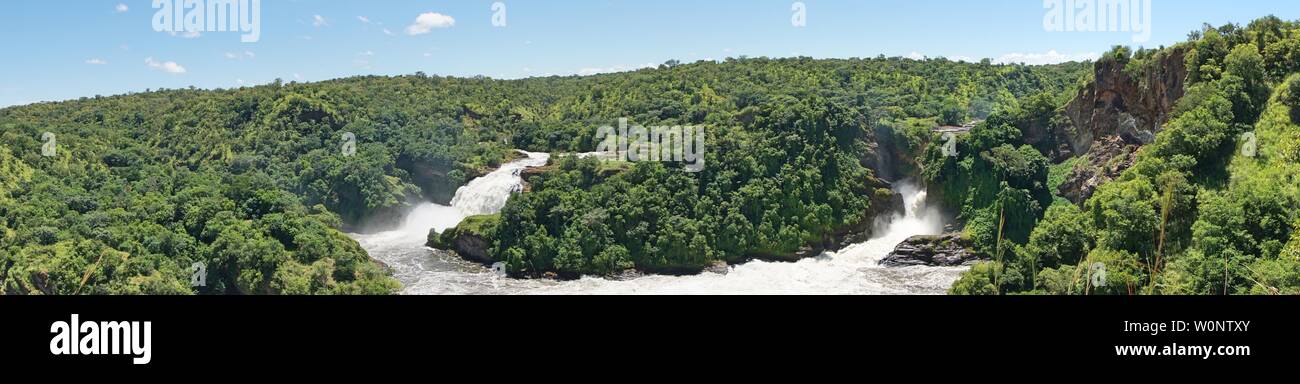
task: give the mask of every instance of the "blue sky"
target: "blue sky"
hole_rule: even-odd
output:
[[[1116,44],[1155,46],[1174,44],[1204,23],[1242,23],[1271,13],[1288,20],[1300,19],[1300,2],[1289,0],[1152,0],[1151,38],[1146,43],[1133,43],[1134,32],[1046,32],[1044,0],[805,0],[807,26],[792,26],[794,0],[500,0],[506,7],[505,27],[493,26],[493,0],[262,0],[260,38],[256,43],[242,43],[238,32],[167,33],[155,31],[153,0],[5,0],[6,18],[0,25],[0,40],[7,57],[0,61],[0,106],[139,91],[151,88],[226,88],[267,83],[275,79],[315,81],[365,74],[398,75],[422,71],[428,74],[506,78],[582,74],[633,69],[674,59],[686,62],[742,56],[811,57],[942,56],[955,59],[1048,62],[1091,57]],[[425,28],[414,28],[422,14]]]

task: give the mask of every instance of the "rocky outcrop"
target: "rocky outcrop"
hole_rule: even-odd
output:
[[[484,233],[488,227],[495,225],[495,221],[499,220],[498,216],[490,215],[486,216],[473,216],[465,219],[461,224],[440,234],[435,230],[431,230],[428,236],[426,245],[436,249],[455,252],[461,257],[467,260],[489,265],[495,262],[490,252],[491,244]]]
[[[1077,204],[1087,200],[1101,185],[1119,177],[1123,171],[1129,168],[1135,163],[1138,145],[1128,144],[1118,137],[1111,136],[1094,145],[1087,158],[1077,165],[1059,188],[1060,195]]]
[[[448,231],[449,236],[443,236],[436,232],[431,230],[428,243],[426,245],[436,249],[455,252],[461,257],[467,260],[484,264],[491,264],[495,262],[491,257],[489,251],[491,244],[484,238],[476,234],[462,231],[460,232]]]
[[[968,265],[988,258],[972,250],[972,244],[958,234],[947,234],[935,236],[915,236],[898,245],[895,250],[878,263],[886,267],[928,266],[947,267]]]
[[[1155,54],[1143,68],[1140,74],[1132,74],[1128,69],[1130,61],[1107,58],[1097,61],[1094,81],[1080,91],[1076,98],[1065,107],[1065,113],[1072,123],[1074,130],[1070,136],[1070,144],[1075,153],[1087,153],[1097,140],[1111,136],[1120,136],[1125,142],[1141,145],[1149,144],[1167,120],[1176,103],[1183,95],[1187,72],[1185,65],[1186,48],[1174,47]]]
[[[1187,72],[1185,65],[1186,48],[1175,47],[1160,51],[1146,60],[1139,70],[1126,59],[1104,58],[1096,63],[1094,81],[1080,90],[1078,95],[1064,108],[1064,114],[1069,120],[1069,126],[1057,133],[1073,155],[1087,155],[1089,160],[1079,164],[1066,179],[1059,192],[1077,204],[1089,198],[1098,186],[1115,178],[1133,163],[1132,157],[1137,149],[1154,141],[1156,135],[1169,119],[1176,103],[1184,95]]]

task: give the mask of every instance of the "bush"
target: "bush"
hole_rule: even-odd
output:
[[[950,294],[957,295],[998,295],[999,293],[994,281],[998,272],[1001,268],[1001,264],[995,262],[977,263],[956,282],[950,290]]]
[[[1291,108],[1290,115],[1293,123],[1300,124],[1300,76],[1292,78],[1287,84],[1286,96],[1284,100],[1284,103]]]

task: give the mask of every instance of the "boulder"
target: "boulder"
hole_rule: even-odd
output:
[[[488,228],[495,226],[499,219],[499,215],[485,215],[466,218],[461,224],[442,233],[431,230],[428,236],[426,245],[439,250],[452,251],[464,259],[475,262],[490,265],[496,262],[490,252],[491,244],[485,235]]]
[[[915,236],[898,245],[895,250],[879,262],[880,265],[891,267],[924,266],[947,267],[969,265],[988,258],[972,250],[972,244],[958,234],[946,234],[935,236]]]
[[[1106,183],[1119,177],[1123,171],[1131,167],[1136,161],[1137,150],[1139,146],[1126,143],[1118,137],[1110,137],[1093,146],[1087,158],[1073,169],[1066,177],[1058,191],[1061,196],[1076,204],[1080,204],[1090,198],[1097,188]]]

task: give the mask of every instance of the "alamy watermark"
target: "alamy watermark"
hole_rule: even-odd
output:
[[[492,13],[491,20],[491,24],[493,27],[502,28],[507,27],[508,23],[507,16],[507,6],[502,2],[494,2],[491,6]]]
[[[792,4],[791,9],[792,14],[791,21],[792,26],[798,28],[802,28],[807,26],[807,5],[803,2],[796,2]]]
[[[1107,271],[1104,263],[1096,262],[1091,265],[1090,269],[1089,278],[1090,282],[1093,287],[1105,287],[1107,284]]]
[[[70,315],[70,321],[54,321],[48,329],[52,336],[49,345],[50,354],[54,356],[129,356],[134,365],[143,365],[151,363],[151,321],[83,321],[77,313]]]
[[[153,28],[155,32],[187,33],[210,32],[243,32],[240,42],[253,43],[260,41],[261,13],[261,0],[153,0],[153,8],[157,10],[152,20]]]
[[[1246,132],[1241,135],[1242,146],[1241,147],[1241,155],[1247,157],[1253,158],[1257,156],[1258,143],[1256,135],[1254,132]]]
[[[351,132],[345,132],[342,136],[342,141],[340,150],[343,157],[351,157],[356,155],[357,147],[357,138],[355,134]]]
[[[1132,42],[1144,43],[1150,40],[1152,32],[1151,0],[1043,0],[1043,8],[1047,10],[1043,22],[1044,29],[1049,32],[1133,32]]]
[[[670,162],[686,162],[686,172],[698,172],[704,169],[705,130],[703,126],[663,126],[645,127],[638,125],[628,126],[628,118],[619,118],[617,127],[603,126],[598,129],[595,139],[599,141],[597,152],[612,155],[616,160],[632,162],[645,161]]]
[[[957,137],[956,133],[950,132],[945,132],[942,136],[943,143],[941,147],[941,152],[943,157],[958,157]]]
[[[206,263],[200,261],[192,263],[191,267],[190,287],[206,287],[207,269]]]
[[[57,141],[56,134],[49,132],[44,132],[41,137],[42,142],[41,151],[43,157],[53,157],[57,156]]]

